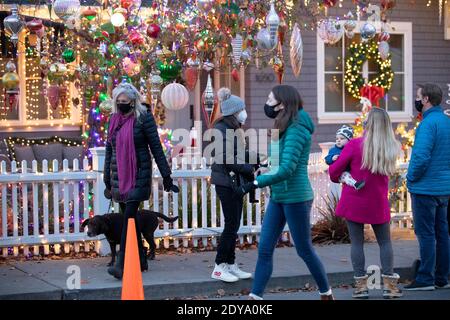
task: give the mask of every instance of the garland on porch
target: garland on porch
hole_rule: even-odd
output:
[[[361,88],[365,85],[367,80],[362,75],[361,69],[365,61],[371,60],[374,61],[378,69],[378,76],[374,79],[368,82],[367,84],[384,88],[385,92],[389,91],[392,85],[394,78],[394,74],[392,70],[392,61],[390,55],[384,60],[382,59],[378,49],[378,44],[375,40],[370,42],[352,43],[349,48],[350,54],[346,61],[345,83],[347,90],[354,98],[359,99],[361,98]]]

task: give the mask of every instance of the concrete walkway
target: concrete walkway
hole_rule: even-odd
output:
[[[121,282],[110,276],[106,271],[110,257],[89,259],[73,259],[20,262],[9,260],[0,264],[0,299],[120,299]],[[149,271],[142,274],[146,299],[158,299],[216,295],[219,291],[223,295],[228,295],[251,289],[252,279],[230,284],[223,283],[209,278],[214,265],[215,252],[209,252],[199,253],[158,255],[156,260],[149,261]],[[273,277],[269,283],[268,290],[275,288],[303,288],[306,283],[315,284],[304,263],[297,255],[294,248],[277,248],[274,257],[274,268]],[[334,245],[330,246],[315,247],[324,264],[332,286],[352,283],[352,269],[350,259],[350,245]],[[404,280],[410,277],[410,268],[413,262],[418,256],[418,245],[416,241],[394,241],[395,267]],[[257,258],[257,250],[238,250],[237,255],[237,261],[244,270],[254,272]],[[67,290],[67,280],[70,275],[66,271],[70,265],[79,266],[81,273],[81,290]],[[379,265],[379,252],[377,244],[369,243],[365,245],[366,259],[366,265]]]

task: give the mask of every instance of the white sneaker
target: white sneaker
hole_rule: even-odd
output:
[[[251,278],[252,274],[247,272],[245,272],[239,269],[238,265],[236,263],[234,264],[228,264],[229,272],[240,279],[247,279]]]
[[[214,279],[220,280],[226,282],[236,282],[240,279],[238,277],[230,273],[229,266],[225,263],[223,263],[219,265],[216,264],[211,276]]]

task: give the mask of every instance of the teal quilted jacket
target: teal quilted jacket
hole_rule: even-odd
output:
[[[303,110],[299,110],[298,116],[296,121],[292,122],[277,142],[272,142],[271,149],[271,170],[267,173],[257,177],[259,187],[270,186],[272,200],[279,203],[288,204],[309,201],[313,199],[313,193],[308,176],[308,164],[311,145],[311,137],[314,131],[314,125],[309,115]]]

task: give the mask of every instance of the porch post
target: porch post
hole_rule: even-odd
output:
[[[92,171],[97,173],[97,179],[94,185],[94,215],[102,215],[107,213],[110,201],[111,200],[106,199],[104,195],[105,185],[103,181],[103,172],[106,152],[105,147],[97,147],[95,148],[90,148],[92,155]],[[98,242],[98,248],[96,245],[96,249],[102,257],[111,253],[109,244],[106,239]]]

